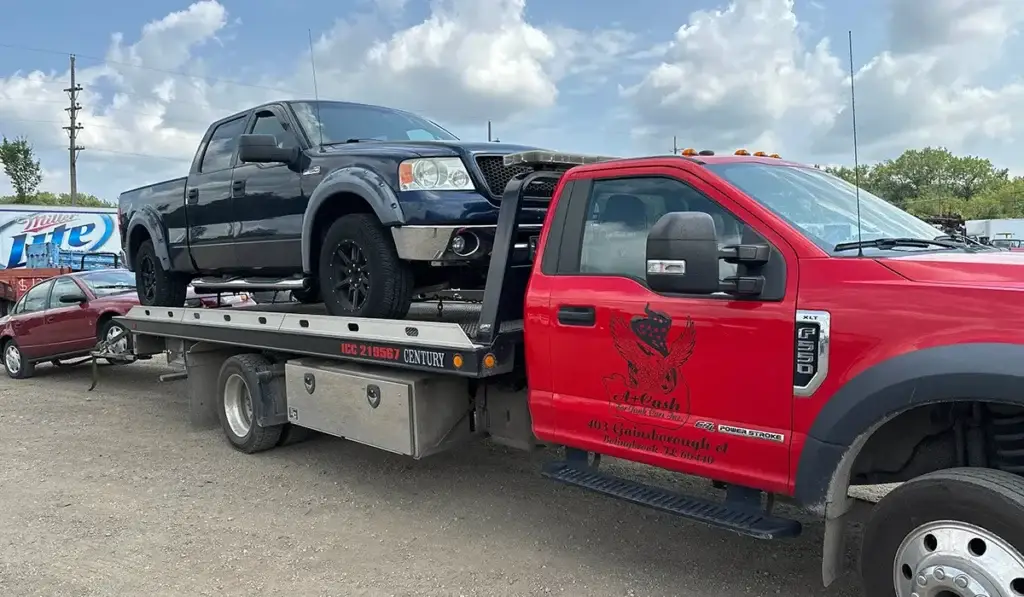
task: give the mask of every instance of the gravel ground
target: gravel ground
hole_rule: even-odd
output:
[[[811,522],[799,539],[771,544],[744,538],[546,481],[536,472],[545,454],[527,455],[485,444],[418,462],[326,436],[252,457],[231,450],[219,429],[194,429],[187,426],[184,382],[158,383],[155,377],[169,369],[149,362],[123,367],[103,367],[99,388],[88,394],[89,369],[40,367],[30,381],[0,380],[0,595],[13,597],[209,595],[380,596],[702,596],[783,595],[797,597],[826,594],[819,581],[822,525]],[[851,574],[826,591],[836,597],[861,594]],[[613,461],[619,473],[670,478]],[[711,493],[707,481],[683,479],[690,492]]]

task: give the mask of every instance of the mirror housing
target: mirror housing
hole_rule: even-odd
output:
[[[651,289],[660,292],[684,294],[711,294],[720,291],[719,266],[719,251],[715,223],[711,215],[703,212],[671,212],[664,215],[653,225],[648,234],[646,246],[646,280]]]
[[[83,294],[65,294],[58,297],[59,302],[63,304],[82,304],[87,302],[87,297]]]
[[[238,146],[238,158],[240,162],[257,163],[279,163],[292,164],[297,161],[299,153],[297,148],[282,148],[277,146],[277,140],[274,135],[258,134],[244,134],[239,137]]]

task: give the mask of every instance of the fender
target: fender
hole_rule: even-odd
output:
[[[301,244],[302,265],[304,273],[312,273],[312,237],[316,216],[321,207],[333,196],[340,193],[351,193],[363,198],[369,205],[381,223],[387,226],[400,225],[406,220],[395,192],[384,178],[370,170],[358,167],[347,167],[333,171],[322,180],[312,193],[304,214]]]
[[[134,232],[141,226],[147,231],[153,243],[156,255],[160,261],[162,268],[166,271],[172,270],[166,234],[162,220],[156,212],[150,206],[142,206],[132,217],[128,224],[124,247],[126,266],[133,272],[135,257],[132,251],[130,240]]]
[[[794,497],[812,512],[823,513],[833,488],[837,471],[856,440],[880,423],[917,406],[966,399],[1024,405],[1024,345],[1005,343],[965,343],[923,349],[895,356],[872,366],[859,374],[839,389],[823,407],[815,419],[800,457],[796,478]]]

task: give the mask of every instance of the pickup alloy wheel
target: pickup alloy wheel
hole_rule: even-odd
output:
[[[151,240],[146,240],[140,245],[135,257],[135,266],[138,296],[142,305],[149,306],[180,307],[184,304],[187,292],[188,280],[175,272],[170,272],[163,269],[157,256]]]
[[[403,318],[408,311],[412,297],[412,277],[407,264],[401,261],[385,228],[370,214],[351,214],[338,219],[327,231],[321,249],[319,268],[319,282],[322,298],[331,315],[356,317]]]

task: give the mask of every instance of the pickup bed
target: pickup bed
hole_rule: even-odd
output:
[[[509,144],[462,142],[437,124],[412,114],[379,106],[327,101],[285,101],[261,105],[212,123],[197,149],[188,176],[124,192],[119,197],[119,228],[129,268],[137,273],[139,300],[146,306],[181,306],[190,281],[197,292],[290,291],[299,302],[323,302],[332,315],[401,318],[416,295],[453,288],[482,289],[505,184],[524,168],[504,165],[501,156],[531,148]],[[529,243],[541,224],[552,188],[539,185],[534,204],[522,209],[518,259],[526,261]]]
[[[327,316],[311,305],[280,305],[230,311],[136,306],[120,323],[133,332],[140,357],[168,350],[185,362],[193,421],[218,422],[231,445],[246,454],[271,449],[311,429],[420,459],[480,437],[528,450],[542,445],[565,448],[542,472],[553,480],[760,539],[783,539],[800,533],[803,525],[773,506],[781,497],[821,521],[823,582],[832,583],[845,566],[844,536],[857,502],[849,497],[850,486],[901,483],[874,506],[864,528],[859,568],[865,596],[1024,596],[1024,308],[1024,256],[943,237],[931,225],[818,169],[771,157],[700,154],[623,159],[527,152],[504,157],[506,165],[528,168],[509,182],[502,203],[482,302],[418,303],[399,320]],[[600,467],[602,454],[709,479],[723,491],[715,501],[616,476]],[[529,185],[558,181],[529,266],[518,265],[513,255]]]

